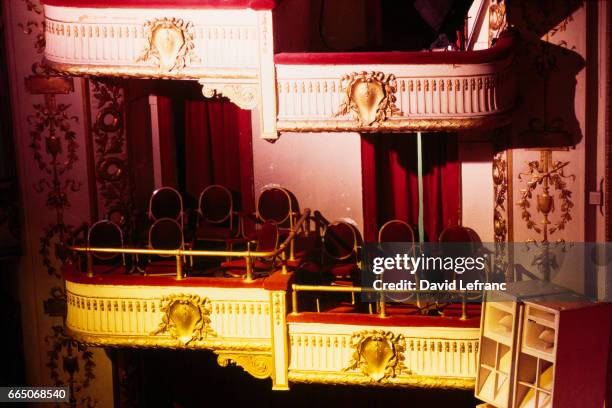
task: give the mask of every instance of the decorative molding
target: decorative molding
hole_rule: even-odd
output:
[[[245,339],[246,340],[239,340],[223,338],[217,338],[199,341],[195,340],[186,345],[181,344],[174,339],[169,337],[157,337],[133,335],[88,334],[67,325],[66,330],[69,335],[80,343],[91,346],[104,347],[120,347],[135,348],[158,349],[178,349],[219,350],[251,351],[255,352],[272,350],[269,341]]]
[[[401,373],[406,369],[403,362],[405,357],[404,354],[406,347],[405,340],[403,335],[381,330],[366,330],[352,335],[351,342],[354,352],[348,367],[343,370],[347,371],[359,369],[363,374],[371,378],[372,381],[379,382],[395,377]]]
[[[106,344],[129,345],[140,347],[169,347],[209,348],[228,341],[251,341],[258,344],[264,342],[270,347],[271,308],[269,299],[259,299],[268,295],[263,289],[240,295],[241,299],[230,300],[216,288],[199,287],[179,289],[184,295],[172,295],[161,298],[162,285],[150,287],[119,285],[104,288],[95,284],[76,284],[67,279],[66,286],[68,314],[66,323],[74,333],[90,336],[97,341],[106,341]],[[179,300],[182,305],[180,309],[173,308],[174,300]],[[122,297],[117,297],[116,292],[122,293]]]
[[[50,69],[71,76],[97,76],[127,78],[150,79],[169,79],[196,80],[204,78],[217,79],[240,80],[253,80],[258,78],[257,73],[251,70],[240,70],[230,71],[219,69],[208,69],[204,70],[200,68],[190,67],[186,67],[180,71],[160,72],[157,68],[149,66],[96,65],[97,64],[69,64],[45,59],[45,65]]]
[[[352,113],[361,126],[375,126],[379,125],[390,117],[395,116],[402,116],[402,112],[396,105],[396,98],[395,94],[397,85],[395,75],[382,72],[354,72],[341,78],[341,90],[344,94],[344,100],[341,104],[338,111],[335,116],[342,116]]]
[[[161,78],[185,78],[194,79],[206,77],[216,72],[226,77],[245,74],[258,75],[259,67],[259,25],[257,16],[265,11],[214,9],[174,9],[170,16],[167,9],[137,9],[115,8],[88,9],[86,14],[75,12],[75,8],[45,5],[44,9],[46,18],[45,31],[46,42],[45,57],[54,67],[68,73],[75,74],[130,76]]]
[[[564,169],[571,162],[553,161],[552,149],[542,149],[540,153],[540,160],[528,162],[526,170],[518,174],[518,180],[522,183],[527,176],[526,186],[520,190],[521,198],[516,205],[521,209],[521,216],[528,230],[531,230],[538,234],[538,239],[528,239],[527,244],[533,244],[538,250],[530,263],[536,266],[540,274],[538,278],[549,282],[559,266],[555,249],[563,250],[565,246],[565,241],[562,237],[552,244],[549,239],[551,235],[564,230],[566,225],[572,220],[572,210],[574,206],[571,190],[567,186],[566,178],[575,181],[575,175],[566,175]],[[534,221],[530,209],[533,204],[542,217],[539,223]],[[559,214],[556,221],[551,220],[551,214],[557,205],[559,206]],[[555,191],[561,204],[557,204],[553,195]]]
[[[42,173],[41,177],[34,185],[34,190],[39,193],[46,192],[45,206],[55,212],[54,222],[43,228],[43,235],[40,240],[40,247],[39,252],[43,258],[43,264],[49,275],[61,279],[61,274],[53,263],[53,255],[60,261],[65,261],[67,254],[60,248],[65,244],[71,242],[79,230],[64,221],[64,212],[70,205],[69,193],[77,192],[81,189],[82,183],[72,176],[70,172],[78,159],[77,151],[79,145],[76,139],[76,134],[71,126],[79,121],[78,117],[69,113],[71,104],[57,103],[55,95],[58,88],[54,85],[49,86],[45,77],[27,77],[26,82],[26,87],[31,94],[44,95],[44,102],[33,104],[33,113],[27,116],[27,121],[30,126],[30,136],[31,142],[29,146],[33,153],[33,159]],[[48,80],[56,84],[58,80],[66,84],[61,91],[67,93],[73,90],[72,79],[52,77]],[[58,239],[58,243],[54,244],[54,239]]]
[[[402,353],[405,368],[400,372],[396,370],[396,378],[388,377],[385,381],[392,381],[400,377],[404,378],[416,376],[429,377],[452,377],[468,379],[474,379],[476,375],[479,341],[479,328],[444,328],[444,335],[432,328],[403,328],[393,330],[396,336],[402,335],[405,349]],[[347,367],[353,366],[357,360],[356,351],[353,341],[359,341],[352,336],[361,332],[363,328],[355,325],[326,325],[325,333],[319,333],[320,324],[311,324],[289,325],[289,371],[337,373],[347,373]],[[364,378],[367,382],[378,383],[369,376],[357,371],[350,373]],[[449,365],[440,365],[439,361],[454,361]]]
[[[505,30],[508,26],[506,8],[505,0],[492,0],[492,1],[489,7],[489,46],[491,46],[494,39],[498,38],[501,32]]]
[[[92,154],[94,163],[89,165],[95,166],[95,179],[97,194],[96,200],[103,204],[103,210],[97,217],[111,219],[128,231],[134,212],[132,196],[131,180],[129,176],[129,168],[127,146],[125,135],[125,117],[124,90],[120,82],[107,79],[92,79],[85,82],[86,92],[89,99],[86,103],[91,112],[85,113],[91,116],[92,122],[90,130],[94,145]]]
[[[566,175],[564,169],[570,162],[553,161],[551,149],[545,149],[540,151],[540,160],[526,163],[527,169],[518,175],[519,181],[523,181],[527,176],[526,187],[520,190],[521,198],[517,205],[522,211],[521,216],[525,223],[527,228],[541,235],[543,244],[548,242],[549,236],[563,229],[572,219],[571,213],[574,206],[571,190],[567,186],[566,178],[575,181],[575,175]],[[551,193],[551,188],[558,193],[560,215],[558,221],[554,222],[550,221],[550,214],[555,208],[555,199]],[[537,210],[543,217],[539,224],[534,221],[530,210],[534,200],[534,194],[538,186],[541,186],[541,192],[535,195],[535,206]]]
[[[254,377],[258,379],[265,379],[272,376],[274,366],[272,354],[239,353],[229,353],[225,350],[215,351],[218,355],[217,361],[220,367],[226,367],[232,364],[238,365]]]
[[[473,129],[494,129],[509,124],[511,120],[510,115],[505,114],[501,114],[494,117],[460,118],[432,119],[401,119],[384,122],[377,126],[360,126],[353,121],[315,120],[308,121],[288,120],[278,120],[278,132],[358,132],[362,133],[375,132],[397,132],[401,133],[419,131],[429,132],[430,131],[448,131],[448,132]]]
[[[508,167],[509,165],[506,151],[495,153],[492,164],[492,175],[494,191],[494,215],[493,219],[495,251],[494,275],[499,276],[503,274],[507,274],[512,275],[512,271],[508,267],[508,225],[511,221],[508,216],[507,209],[507,203],[509,196],[512,192],[508,190]],[[512,276],[505,276],[507,281],[512,281]]]
[[[253,109],[259,104],[259,88],[258,84],[250,83],[209,83],[208,80],[203,79],[198,81],[202,86],[202,93],[205,98],[226,97],[242,109],[249,110]]]
[[[93,369],[97,366],[94,361],[93,354],[88,348],[73,338],[67,333],[63,325],[56,325],[52,327],[52,334],[45,336],[45,343],[50,347],[47,354],[48,360],[46,366],[50,368],[51,372],[51,378],[55,387],[62,387],[69,386],[71,393],[70,402],[76,406],[77,397],[75,393],[89,387],[91,382],[97,378]],[[99,401],[90,395],[86,395],[80,397],[78,406],[95,407],[99,404]]]
[[[194,53],[194,24],[190,21],[185,21],[181,18],[165,17],[150,21],[146,21],[143,28],[147,42],[145,49],[142,53],[136,60],[136,62],[152,62],[157,65],[160,71],[179,71],[187,66],[191,61],[198,62],[199,58]]]
[[[398,387],[437,389],[450,389],[473,390],[475,385],[475,379],[449,377],[425,376],[414,375],[391,378],[383,382],[374,382],[368,377],[359,374],[328,372],[318,372],[310,371],[290,370],[288,375],[291,382],[295,382],[312,384],[355,385],[371,386]]]
[[[164,314],[158,329],[152,332],[151,335],[155,335],[168,333],[172,337],[178,340],[181,345],[187,345],[194,340],[201,340],[209,336],[217,336],[214,331],[210,326],[210,322],[211,307],[209,298],[196,295],[176,294],[165,296],[161,299],[160,311]]]

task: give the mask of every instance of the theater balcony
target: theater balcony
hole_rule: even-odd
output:
[[[500,127],[506,125],[515,102],[516,86],[513,67],[514,35],[508,31],[501,34],[493,48],[475,51],[364,52],[358,53],[274,53],[274,24],[272,12],[276,2],[269,0],[196,1],[184,0],[179,2],[123,0],[101,3],[90,0],[45,0],[45,60],[55,70],[74,75],[109,76],[195,80],[201,84],[204,97],[223,95],[245,110],[258,108],[262,138],[275,139],[282,132],[350,131],[365,133],[372,132],[456,131]]]
[[[72,337],[83,343],[97,346],[213,350],[220,365],[238,364],[257,379],[271,378],[273,389],[288,389],[291,382],[470,389],[474,386],[479,364],[480,304],[430,302],[426,307],[417,301],[388,305],[384,296],[376,301],[363,301],[364,289],[357,284],[361,255],[357,249],[357,228],[342,221],[322,224],[310,211],[292,208],[294,197],[284,191],[289,200],[287,215],[269,218],[286,231],[264,250],[260,238],[267,230],[269,220],[260,213],[267,207],[258,204],[257,250],[235,236],[205,236],[206,240],[227,243],[227,250],[196,249],[183,241],[184,214],[182,199],[178,200],[180,211],[171,217],[151,218],[148,245],[136,233],[131,246],[124,246],[122,238],[110,243],[93,242],[88,235],[88,245],[68,248],[79,256],[64,266],[67,306],[66,327]],[[257,111],[261,137],[274,140],[284,132],[343,132],[376,133],[447,132],[498,128],[508,124],[515,101],[514,53],[516,38],[512,31],[503,32],[491,48],[478,51],[357,52],[343,53],[275,53],[273,10],[276,4],[271,0],[114,0],[103,3],[92,0],[44,0],[46,64],[56,71],[67,75],[198,81],[204,98],[224,96],[241,108]],[[220,265],[243,267],[241,275],[225,270],[197,276],[191,273],[194,258],[228,259]],[[170,248],[155,245],[152,231],[162,220],[181,235],[177,245]],[[156,262],[166,273],[139,273],[139,257],[170,257]],[[125,261],[118,269],[111,270],[95,262],[120,254]],[[318,269],[309,269],[304,261],[323,258],[326,252],[340,264],[320,264]],[[308,282],[327,273],[339,282]],[[314,239],[316,248],[309,254],[301,245]],[[338,238],[347,239],[335,248],[326,248]],[[164,186],[153,193],[150,204],[160,190],[179,192]],[[232,225],[233,205],[229,205],[228,221]],[[345,256],[337,255],[348,248],[352,250]],[[233,250],[234,238],[241,249]]]

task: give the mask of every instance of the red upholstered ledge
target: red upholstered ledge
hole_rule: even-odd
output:
[[[359,52],[337,53],[280,53],[275,55],[274,59],[276,64],[281,65],[342,65],[365,64],[428,65],[455,64],[479,64],[500,61],[512,55],[517,37],[514,31],[509,30],[502,33],[495,45],[489,49],[474,51],[428,51],[406,52]]]
[[[52,6],[82,8],[149,8],[192,9],[237,9],[272,10],[276,5],[276,0],[173,0],[106,0],[102,1],[98,0],[42,0],[43,4]]]

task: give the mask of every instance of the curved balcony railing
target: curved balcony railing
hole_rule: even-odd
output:
[[[282,54],[275,55],[278,96],[278,131],[353,131],[364,132],[387,131],[403,132],[416,131],[447,131],[504,126],[509,121],[508,113],[514,105],[516,87],[512,66],[515,37],[513,33],[505,32],[493,48],[479,51],[405,52]]]

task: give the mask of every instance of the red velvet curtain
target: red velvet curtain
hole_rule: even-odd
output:
[[[361,151],[362,155],[364,223],[364,236],[367,241],[377,241],[378,228],[387,221],[394,219],[404,220],[416,228],[418,224],[418,191],[416,134],[398,134],[382,135],[362,135]],[[457,139],[455,134],[423,134],[423,179],[424,201],[424,221],[425,239],[434,243],[445,226],[458,224],[460,205],[460,168],[457,157]]]
[[[203,99],[200,87],[187,81],[178,81],[169,86],[167,82],[158,83],[158,94],[157,103],[162,163],[162,178],[164,185],[174,186],[184,193],[185,205],[195,207],[200,194],[204,188],[212,184],[220,184],[232,190],[240,201],[237,207],[244,211],[250,212],[254,211],[252,137],[250,111],[242,110],[226,99]]]
[[[221,184],[240,195],[241,206],[243,211],[254,211],[253,172],[251,121],[250,112],[243,110],[226,100],[214,100],[194,99],[185,101],[184,110],[185,119],[184,178],[184,189],[191,196],[197,198],[202,190],[207,186],[213,184]]]

